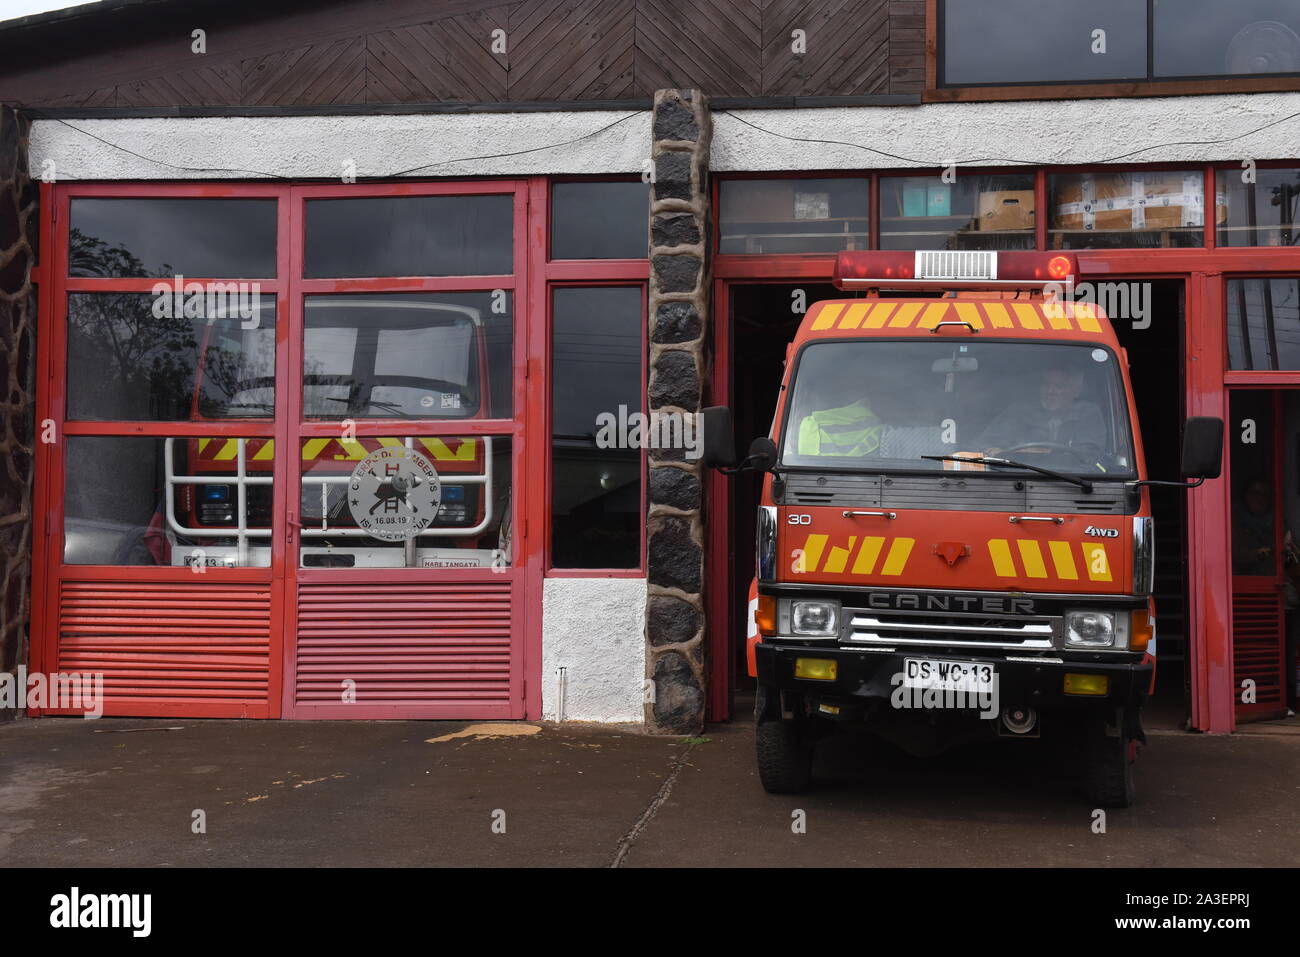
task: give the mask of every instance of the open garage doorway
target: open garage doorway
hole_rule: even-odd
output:
[[[754,437],[769,434],[788,348],[809,304],[846,294],[825,282],[719,282],[717,300],[719,325],[713,403],[731,406],[742,451]],[[1134,296],[1130,303],[1134,315],[1114,321],[1115,331],[1128,356],[1150,478],[1178,479],[1184,405],[1185,282],[1181,279],[1134,279],[1121,280]],[[715,721],[733,715],[744,719],[754,680],[747,676],[742,637],[746,626],[749,585],[755,574],[754,536],[761,481],[756,475],[719,479],[714,491],[725,493],[725,528],[713,530],[715,557],[725,553],[729,561],[713,563],[714,597],[710,600],[711,628],[722,630],[715,642],[710,715]],[[1147,713],[1149,727],[1185,728],[1190,711],[1185,493],[1159,486],[1151,492],[1156,528],[1157,679],[1155,696]]]

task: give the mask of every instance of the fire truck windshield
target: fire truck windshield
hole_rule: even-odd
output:
[[[478,414],[480,397],[481,332],[476,309],[437,302],[339,296],[306,299],[303,365],[303,415],[322,418],[371,417],[468,418]],[[204,355],[204,375],[200,396],[200,413],[206,417],[244,417],[272,415],[274,398],[274,331],[266,326],[249,330],[227,323],[209,336]]]
[[[814,342],[798,355],[783,430],[781,462],[784,466],[877,471],[936,470],[958,466],[921,458],[930,455],[1002,456],[1065,473],[1131,478],[1136,474],[1127,405],[1115,353],[1094,345],[989,340],[978,342],[928,339]],[[997,472],[1015,471],[999,465]]]

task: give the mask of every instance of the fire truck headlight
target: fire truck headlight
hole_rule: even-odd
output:
[[[838,635],[840,604],[835,601],[814,601],[802,600],[792,602],[790,613],[790,626],[792,635],[824,636]]]
[[[1127,616],[1118,616],[1112,612],[1094,610],[1066,611],[1065,618],[1065,643],[1066,647],[1087,648],[1107,648],[1124,649],[1127,644],[1127,628],[1121,626],[1121,622],[1127,623]]]

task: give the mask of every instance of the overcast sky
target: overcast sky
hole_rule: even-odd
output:
[[[77,0],[0,0],[0,20],[6,20],[78,5]]]

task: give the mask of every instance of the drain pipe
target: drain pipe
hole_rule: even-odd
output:
[[[556,722],[562,722],[565,720],[567,687],[567,668],[561,665],[556,671],[557,691]]]

